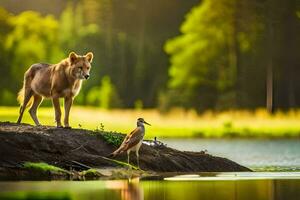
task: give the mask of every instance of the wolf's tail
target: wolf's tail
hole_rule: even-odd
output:
[[[19,92],[17,98],[17,100],[22,107],[23,105],[25,91],[24,85],[21,90]],[[33,98],[31,97],[29,101],[26,106],[26,107],[30,107],[33,103]]]

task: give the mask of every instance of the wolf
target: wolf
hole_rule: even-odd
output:
[[[72,51],[68,57],[57,64],[50,64],[40,63],[34,64],[25,72],[23,86],[21,90],[19,91],[17,100],[20,104],[19,119],[18,117],[17,123],[21,123],[24,111],[25,111],[26,107],[30,107],[29,112],[32,119],[37,126],[41,125],[37,117],[37,110],[44,98],[51,98],[55,111],[55,119],[57,127],[63,127],[61,123],[61,111],[59,102],[59,98],[64,98],[64,108],[65,112],[64,121],[64,126],[67,128],[71,128],[69,124],[69,114],[74,98],[79,92],[81,88],[82,80],[90,78],[90,71],[94,53],[90,52],[83,56],[78,55]]]

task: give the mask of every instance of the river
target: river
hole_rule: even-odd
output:
[[[13,200],[46,200],[44,199],[59,200],[128,200],[195,200],[199,199],[204,200],[288,200],[297,200],[300,196],[300,173],[293,174],[289,173],[276,173],[272,172],[267,174],[261,173],[254,176],[246,173],[240,173],[220,174],[213,176],[190,175],[184,176],[172,177],[162,181],[141,181],[137,179],[127,180],[99,181],[72,182],[70,181],[53,181],[49,182],[45,181],[31,182],[0,182],[0,199]]]
[[[162,141],[170,147],[185,151],[196,151],[207,150],[208,153],[214,155],[228,158],[240,164],[251,168],[255,170],[262,170],[266,169],[267,171],[271,170],[276,171],[289,171],[300,170],[300,140],[284,139],[278,139],[274,140],[266,139],[163,139]]]

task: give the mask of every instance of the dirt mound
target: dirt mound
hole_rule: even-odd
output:
[[[66,169],[70,168],[70,163],[74,161],[96,168],[117,167],[117,164],[102,158],[108,155],[117,148],[107,143],[105,138],[101,136],[105,132],[96,134],[95,131],[80,129],[67,129],[51,127],[47,126],[37,127],[25,124],[18,124],[6,122],[0,122],[0,168],[9,168],[22,167],[24,162],[45,162]],[[202,152],[184,152],[163,146],[159,146],[155,147],[143,144],[140,150],[140,167],[144,170],[159,172],[209,172],[250,171],[249,169],[227,159],[213,156]],[[126,153],[116,158],[117,159],[126,162],[127,158]],[[133,152],[131,155],[131,162],[136,165],[136,158]]]

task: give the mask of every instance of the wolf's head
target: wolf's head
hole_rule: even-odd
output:
[[[93,58],[93,54],[94,53],[90,52],[83,56],[77,55],[76,53],[72,52],[69,55],[69,59],[71,66],[71,74],[77,79],[88,79],[90,76],[91,63]]]

